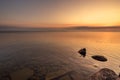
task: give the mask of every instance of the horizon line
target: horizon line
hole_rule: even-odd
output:
[[[36,26],[38,27],[34,26],[21,26],[9,25],[0,25],[0,27],[2,27],[7,28],[5,27],[10,28],[73,28],[80,27],[84,28],[82,27],[87,28],[93,28],[91,27],[96,28],[107,28],[105,27],[110,28],[120,27],[120,25],[119,25],[115,26],[117,25],[113,26],[84,26],[80,25],[76,26],[70,26],[58,27],[54,27],[50,26],[52,27],[48,26],[49,27],[45,26],[47,27],[41,26]]]

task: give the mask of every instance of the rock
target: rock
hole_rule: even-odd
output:
[[[93,59],[104,62],[107,61],[107,60],[108,59],[103,56],[99,55],[95,55],[91,57],[93,58]]]
[[[120,78],[115,79],[118,80],[120,80]]]
[[[88,80],[120,80],[120,79],[116,73],[114,71],[107,68],[104,68],[102,69],[91,76],[90,77]]]
[[[82,55],[81,56],[85,57],[86,55],[86,48],[83,48],[79,50],[78,53]]]

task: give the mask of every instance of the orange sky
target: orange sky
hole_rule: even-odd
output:
[[[0,1],[0,8],[1,12],[0,17],[0,25],[8,25],[21,26],[25,26],[32,27],[30,26],[39,27],[58,27],[77,26],[115,26],[120,26],[120,1],[118,0],[42,0],[38,1],[24,0],[15,0],[11,1],[7,0],[5,1]]]

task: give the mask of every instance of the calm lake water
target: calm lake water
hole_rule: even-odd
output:
[[[35,70],[37,70],[41,72],[41,74],[46,74],[48,79],[56,77],[65,73],[68,73],[72,71],[75,72],[72,76],[74,77],[76,76],[81,78],[79,79],[85,80],[91,75],[102,68],[109,68],[113,70],[118,74],[120,71],[120,32],[30,32],[26,33],[0,33],[0,75],[9,73],[13,78],[13,80],[17,79],[18,80],[22,76],[23,80],[32,75]],[[101,55],[105,56],[108,60],[107,62],[100,62],[95,60],[90,57],[94,55]],[[78,53],[78,50],[85,47],[87,50],[87,55],[85,58],[81,57]],[[30,73],[25,73],[28,72]]]

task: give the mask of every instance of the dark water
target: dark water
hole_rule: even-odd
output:
[[[12,80],[26,80],[34,74],[37,75],[37,74],[44,75],[45,73],[46,79],[47,80],[49,80],[55,78],[61,78],[61,80],[68,80],[74,78],[85,80],[92,74],[102,68],[106,67],[111,69],[118,73],[120,72],[120,32],[30,32],[27,33],[1,33],[0,36],[0,75],[10,74],[8,75],[12,76]],[[96,54],[99,55],[104,55],[109,60],[106,62],[100,62],[92,59],[91,56]],[[85,58],[79,57],[81,56],[77,53],[79,49],[84,47],[87,48],[87,55]]]

